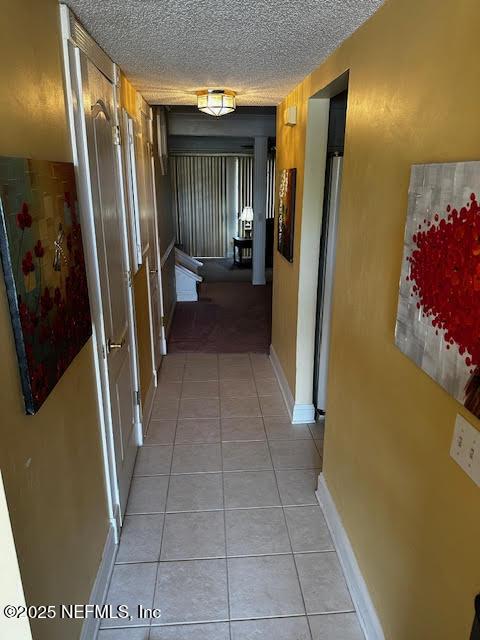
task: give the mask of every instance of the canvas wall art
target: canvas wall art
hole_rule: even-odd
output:
[[[414,165],[411,172],[397,320],[395,333],[397,346],[420,367],[476,416],[480,418],[480,209],[478,201],[480,193],[480,161],[442,164]]]
[[[279,195],[278,235],[278,242],[277,244],[278,250],[288,261],[293,262],[294,242],[295,205],[296,187],[296,168],[282,170],[280,178]]]
[[[91,335],[91,323],[84,256],[76,193],[74,169],[72,164],[20,158],[0,157],[0,251],[17,353],[26,411],[29,415],[36,413],[71,362]]]

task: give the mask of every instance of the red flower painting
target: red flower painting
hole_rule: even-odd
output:
[[[19,363],[26,410],[30,414],[35,414],[91,334],[91,324],[81,231],[79,222],[73,164],[10,158],[0,158],[0,199],[2,217],[0,221],[0,245]],[[18,193],[23,195],[18,203]]]
[[[470,162],[441,165],[415,165],[412,171],[409,199],[410,204],[405,239],[405,249],[396,332],[397,345],[471,411],[480,418],[480,206],[478,201],[480,192],[480,162]]]

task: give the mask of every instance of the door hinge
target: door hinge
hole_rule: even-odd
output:
[[[164,316],[162,316],[161,319],[161,323],[163,327],[166,327],[167,325],[167,318]]]
[[[112,127],[113,143],[115,145],[121,145],[121,136],[120,129],[119,125],[115,125]]]
[[[141,402],[141,395],[139,390],[138,389],[135,393],[135,401],[136,405],[140,406]]]
[[[127,283],[129,287],[132,287],[132,275],[131,270],[127,270],[126,273]]]

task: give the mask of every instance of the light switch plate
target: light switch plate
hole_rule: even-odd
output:
[[[451,456],[475,483],[480,487],[480,432],[461,415],[457,414],[450,452]]]

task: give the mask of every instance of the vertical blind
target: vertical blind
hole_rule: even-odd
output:
[[[267,174],[266,207],[266,219],[273,219],[275,212],[275,173],[276,169],[275,154],[269,154],[267,161]]]
[[[230,187],[227,178],[227,162],[231,157],[219,155],[170,155],[172,190],[172,201],[176,222],[177,242],[190,254],[199,257],[223,257],[227,255],[229,244],[229,218],[240,214],[245,206],[253,206],[253,192],[254,158],[250,156],[239,156],[235,158],[236,166],[236,193],[237,211],[229,211],[229,204],[232,200],[228,191]],[[266,219],[274,218],[275,196],[275,155],[270,154],[267,161]],[[238,232],[243,236],[245,231],[243,222],[239,222]]]
[[[177,243],[181,245],[187,253],[199,257],[222,257],[226,255],[228,247],[228,225],[227,160],[226,156],[171,156],[172,201],[176,222]]]

